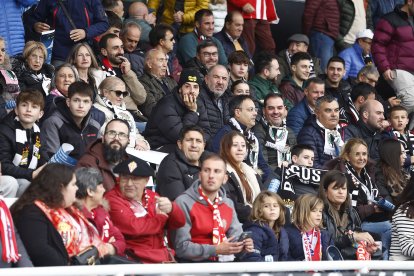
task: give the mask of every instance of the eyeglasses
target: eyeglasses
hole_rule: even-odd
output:
[[[203,52],[202,54],[205,58],[212,57],[216,57],[218,56],[218,52]]]
[[[249,112],[254,112],[252,111],[258,112],[259,108],[255,108],[251,107],[249,108],[237,108],[235,109],[243,110],[243,109]]]
[[[126,91],[114,90],[109,89],[107,90],[115,93],[117,97],[119,97],[123,96],[124,99],[126,97],[129,96],[129,92]]]
[[[173,37],[172,37],[169,39],[165,38],[164,40],[168,41],[168,40],[172,42],[173,41],[176,39]]]
[[[117,132],[112,130],[105,132],[105,136],[106,135],[111,139],[115,138],[117,135],[119,139],[122,140],[128,139],[129,135],[125,133],[121,132]]]

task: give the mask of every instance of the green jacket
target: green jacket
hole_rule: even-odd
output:
[[[251,94],[254,95],[261,105],[263,106],[263,101],[267,94],[272,93],[276,93],[280,94],[280,92],[275,83],[271,81],[267,80],[263,78],[258,75],[255,75],[249,82],[250,89],[252,90]],[[284,98],[284,102],[288,110],[290,110],[293,106],[291,102],[285,99]]]

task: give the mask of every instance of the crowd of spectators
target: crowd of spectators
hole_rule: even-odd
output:
[[[1,267],[75,265],[88,253],[88,264],[261,261],[319,261],[340,258],[348,260],[414,260],[413,206],[414,180],[414,120],[414,0],[305,0],[301,32],[290,35],[285,49],[279,49],[271,32],[271,25],[283,20],[277,13],[274,1],[201,0],[197,1],[171,0],[128,1],[114,0],[16,0],[0,2],[6,20],[0,20],[0,235]],[[301,169],[303,180],[315,173],[317,180],[290,183],[291,194],[286,193],[284,182],[289,168]],[[161,151],[167,154],[157,168],[135,156],[134,151]],[[73,145],[68,158],[72,165],[55,164],[64,144]],[[10,209],[4,204],[3,197],[17,199]]]

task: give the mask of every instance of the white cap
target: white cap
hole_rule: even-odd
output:
[[[362,38],[366,38],[373,39],[374,34],[373,33],[370,29],[365,29],[361,31],[356,35],[356,39]]]

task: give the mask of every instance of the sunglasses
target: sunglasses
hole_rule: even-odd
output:
[[[126,97],[129,96],[129,92],[126,91],[114,90],[109,89],[107,90],[115,93],[117,97],[119,97],[123,96],[124,99]]]

